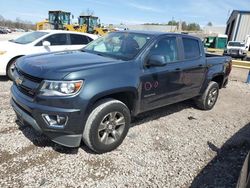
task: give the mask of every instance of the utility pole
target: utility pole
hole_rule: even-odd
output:
[[[171,29],[170,32],[172,32],[173,23],[174,17],[172,17]]]
[[[181,32],[182,30],[182,21],[180,20],[178,24],[178,31]]]

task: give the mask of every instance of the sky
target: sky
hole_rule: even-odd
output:
[[[102,23],[107,24],[111,23],[116,24],[124,23],[125,24],[160,23],[166,23],[170,20],[193,22],[199,23],[202,26],[206,26],[208,22],[212,22],[215,26],[224,26],[232,10],[250,10],[250,0],[172,0],[95,0],[7,0],[0,3],[0,13],[4,18],[14,20],[17,18],[35,23],[36,22],[41,21],[48,17],[48,10],[62,10],[71,12],[74,16],[76,18],[83,12],[89,9],[94,11],[94,15],[99,17]]]

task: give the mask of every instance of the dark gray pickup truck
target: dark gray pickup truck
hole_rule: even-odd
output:
[[[70,147],[78,147],[82,139],[89,148],[98,153],[108,152],[116,148],[121,144],[129,129],[131,118],[143,112],[188,99],[193,99],[200,109],[209,110],[215,105],[220,89],[228,83],[228,76],[231,70],[231,61],[230,57],[217,56],[205,54],[202,42],[198,38],[186,35],[156,32],[124,31],[111,33],[94,41],[80,51],[74,51],[51,53],[26,56],[18,60],[14,72],[14,82],[11,89],[12,95],[11,103],[20,122],[29,124],[36,130],[43,133],[53,141],[62,145]]]

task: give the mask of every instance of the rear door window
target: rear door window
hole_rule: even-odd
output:
[[[200,48],[199,41],[195,39],[187,38],[183,38],[182,41],[183,39],[184,53],[184,59],[186,60],[199,58],[200,56]]]
[[[92,39],[86,36],[82,35],[74,34],[70,34],[71,44],[72,45],[85,45],[92,41]]]

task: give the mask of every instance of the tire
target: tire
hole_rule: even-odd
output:
[[[12,59],[9,63],[7,67],[7,75],[9,79],[13,81],[14,80],[13,73],[14,72],[12,72],[15,65],[15,61],[16,62],[18,58],[13,58],[15,59]]]
[[[130,112],[128,108],[125,104],[120,101],[112,99],[107,99],[101,101],[97,103],[91,112],[86,122],[83,134],[83,141],[90,149],[99,154],[108,152],[113,150],[117,148],[122,142],[126,136],[130,126]]]
[[[219,95],[219,86],[217,82],[211,81],[208,85],[208,86],[203,94],[195,100],[197,107],[203,110],[211,110],[214,106],[215,105]]]

